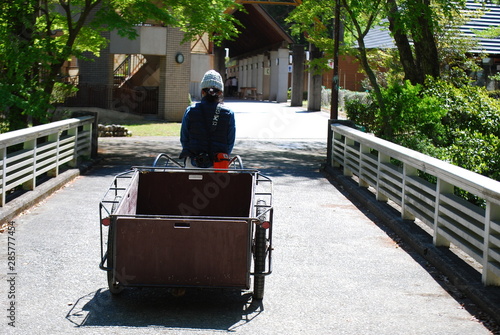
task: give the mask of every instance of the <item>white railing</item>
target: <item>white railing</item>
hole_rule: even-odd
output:
[[[90,157],[92,144],[92,124],[94,120],[93,115],[65,120],[0,134],[0,205],[5,207],[6,195],[10,191],[21,186],[25,189],[31,190],[35,189],[37,177],[45,173],[52,177],[58,176],[61,165],[66,164],[73,167],[77,165],[79,158]]]
[[[340,124],[332,124],[331,129],[333,133],[329,165],[333,167],[342,167],[344,176],[358,176],[359,187],[372,187],[377,200],[382,201],[390,200],[400,206],[402,218],[411,220],[418,219],[431,228],[434,245],[449,247],[451,243],[482,264],[482,280],[485,285],[500,285],[500,182],[392,143]],[[485,208],[474,205],[453,194],[456,188],[469,192],[484,200]],[[421,177],[423,173],[435,177],[436,183],[429,182]]]

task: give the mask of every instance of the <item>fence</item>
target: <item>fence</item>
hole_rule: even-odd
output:
[[[7,193],[21,186],[25,189],[32,190],[36,188],[37,178],[45,174],[52,177],[58,176],[61,165],[76,166],[81,157],[90,157],[92,148],[92,127],[94,120],[94,116],[84,116],[10,132],[0,135],[0,148],[1,152],[0,169],[0,206],[5,206]]]
[[[70,97],[68,97],[62,105],[69,107],[95,107],[114,110],[126,113],[147,114],[158,114],[159,87],[147,87],[143,86],[131,88],[125,87],[116,87],[112,85],[86,84],[79,84],[77,93]]]
[[[359,186],[369,188],[374,192],[378,201],[393,201],[400,210],[402,218],[412,220],[418,219],[428,226],[433,235],[433,243],[437,246],[444,246],[448,247],[452,244],[460,249],[482,265],[482,280],[485,285],[500,285],[500,182],[422,154],[340,124],[331,124],[332,138],[330,165],[334,167],[343,167],[343,174],[347,176],[357,176]],[[477,196],[485,203],[484,207],[475,205],[456,195],[456,189],[460,189]],[[423,174],[432,177],[424,179]],[[437,182],[428,182],[434,178]]]

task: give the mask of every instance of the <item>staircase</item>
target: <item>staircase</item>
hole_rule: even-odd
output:
[[[121,87],[139,71],[146,63],[146,57],[140,54],[129,54],[126,58],[114,71],[114,87]]]

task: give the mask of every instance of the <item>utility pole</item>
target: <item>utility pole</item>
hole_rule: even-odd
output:
[[[336,0],[335,3],[334,31],[334,50],[333,61],[334,65],[333,72],[333,79],[332,86],[331,103],[330,118],[328,122],[327,152],[327,165],[330,165],[332,161],[332,136],[331,125],[334,120],[338,119],[338,111],[339,89],[339,56],[340,40],[341,36],[340,32],[341,28],[340,16],[341,0]]]

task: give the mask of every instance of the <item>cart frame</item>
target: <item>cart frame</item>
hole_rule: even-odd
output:
[[[257,170],[243,168],[240,157],[233,158],[231,169],[187,169],[165,154],[159,154],[151,166],[137,166],[132,169],[116,175],[99,204],[101,261],[99,267],[108,273],[108,285],[111,293],[118,294],[127,286],[200,287],[220,287],[246,290],[250,288],[250,276],[253,276],[253,299],[262,299],[264,294],[264,278],[272,273],[273,197],[272,180]],[[216,178],[228,180],[234,177],[237,189],[233,190],[237,195],[240,180],[251,181],[250,195],[245,194],[244,197],[250,197],[249,209],[246,216],[236,211],[230,215],[194,213],[128,213],[122,208],[130,206],[124,198],[129,198],[133,188],[142,187],[141,178],[153,178],[153,182],[165,179],[171,180],[186,179],[186,175],[189,180]],[[142,263],[155,262],[150,259],[128,263],[132,254],[155,253],[149,247],[149,239],[153,245],[156,234],[163,233],[167,236],[172,236],[172,231],[176,233],[191,227],[200,230],[198,241],[203,236],[214,240],[205,242],[205,246],[197,254],[189,255],[190,250],[178,245],[174,246],[175,240],[165,241],[169,249],[159,255],[153,255],[158,263],[151,275],[142,273]],[[213,257],[220,256],[226,264],[217,271],[217,266],[205,269],[203,265],[193,261],[198,269],[185,270],[197,272],[178,279],[169,279],[178,275],[169,273],[168,267],[176,269],[179,265],[168,255],[182,251],[180,259],[184,259],[207,254],[207,249],[214,253]],[[130,280],[117,269],[122,267],[137,268],[134,279]],[[237,237],[221,240],[219,236],[228,230],[236,232]],[[130,231],[144,232],[146,227],[156,230],[151,235],[134,233],[132,238]],[[162,159],[166,160],[165,166],[157,166]],[[207,262],[216,262],[216,259],[209,258]],[[201,282],[198,277],[210,278]],[[211,233],[215,228],[219,231]]]

